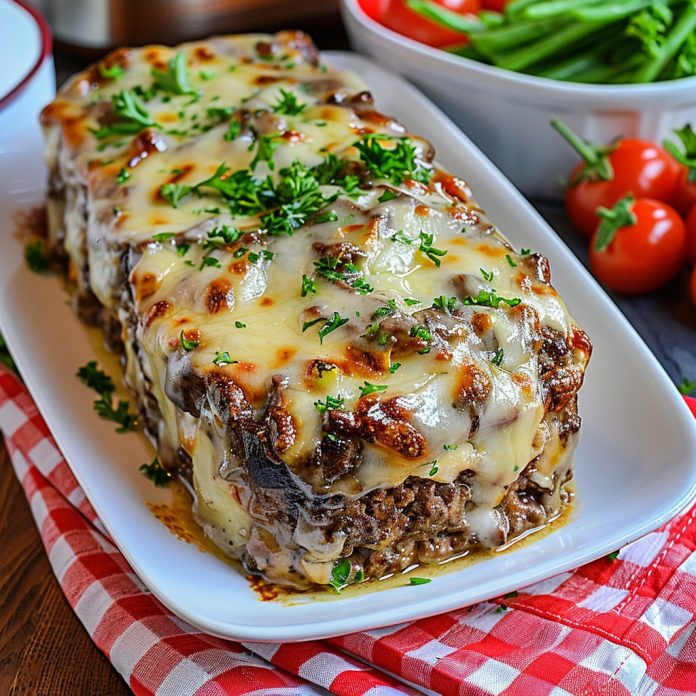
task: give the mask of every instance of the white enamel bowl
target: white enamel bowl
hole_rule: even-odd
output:
[[[550,117],[559,117],[582,136],[600,142],[609,142],[619,135],[639,137],[660,142],[676,128],[696,119],[696,77],[644,85],[587,85],[546,79],[505,70],[457,56],[412,40],[388,29],[372,19],[361,8],[358,0],[342,0],[343,17],[354,49],[371,56],[415,83],[438,104],[494,162],[521,191],[530,197],[550,199],[559,198],[562,193],[561,182],[578,158],[572,150],[549,125]]]

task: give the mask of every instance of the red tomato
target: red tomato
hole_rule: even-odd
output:
[[[690,293],[692,302],[696,305],[696,268],[692,269],[690,281]]]
[[[676,189],[673,201],[674,206],[683,216],[687,216],[693,209],[696,204],[696,181],[690,181],[689,178],[691,169],[686,167],[680,166]]]
[[[466,42],[467,38],[464,34],[450,30],[412,11],[407,5],[405,0],[387,0],[378,19],[383,25],[403,35],[420,42],[436,47],[452,44],[461,44]],[[462,15],[479,13],[481,6],[481,0],[436,0],[437,3],[447,9]],[[366,0],[360,0],[361,5]],[[375,0],[369,0],[373,5]]]
[[[386,11],[389,1],[390,0],[359,0],[359,6],[369,17],[377,21],[380,21]]]
[[[595,248],[599,227],[593,236],[590,246],[590,266],[598,280],[620,293],[635,294],[651,291],[665,284],[677,274],[685,260],[686,236],[685,225],[676,211],[669,205],[653,199],[639,198],[630,207],[636,221],[618,229],[606,249],[599,252]]]
[[[694,205],[686,220],[687,240],[687,258],[691,263],[696,265],[696,205]]]
[[[664,201],[672,201],[677,184],[678,169],[673,159],[662,148],[651,142],[637,139],[628,138],[620,140],[617,146],[607,157],[613,171],[613,178],[609,180],[586,180],[569,186],[566,191],[566,206],[569,217],[576,228],[585,235],[590,236],[600,222],[595,210],[600,206],[612,208],[618,200],[630,193],[639,198],[646,197]],[[571,182],[580,176],[584,166],[582,162],[574,168],[570,178]]]
[[[490,11],[503,12],[506,5],[511,0],[483,0],[483,8]]]

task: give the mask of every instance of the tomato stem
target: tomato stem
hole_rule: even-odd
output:
[[[688,170],[688,180],[690,184],[696,182],[696,134],[689,123],[682,128],[674,131],[681,141],[683,148],[683,152],[673,141],[667,140],[663,141],[663,146],[672,156],[676,161],[685,166]]]
[[[554,118],[549,122],[559,133],[576,151],[581,156],[585,163],[578,175],[568,183],[570,187],[574,186],[583,181],[610,180],[614,179],[614,171],[608,156],[615,150],[618,143],[614,143],[607,147],[602,147],[582,139],[559,119]]]
[[[602,252],[606,250],[613,240],[619,229],[632,226],[637,223],[637,218],[632,209],[635,200],[634,196],[630,194],[616,202],[614,207],[610,209],[602,207],[598,207],[596,213],[601,218],[594,244],[594,250],[597,252]]]

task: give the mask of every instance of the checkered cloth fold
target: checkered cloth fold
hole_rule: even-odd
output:
[[[605,558],[520,590],[516,597],[499,599],[414,622],[327,640],[295,644],[235,643],[203,634],[165,609],[143,585],[108,536],[72,474],[23,384],[0,364],[0,426],[18,479],[24,489],[54,572],[69,602],[94,641],[136,694],[187,695],[293,696],[332,693],[349,696],[431,693],[476,695],[557,696],[584,694],[636,695],[696,693],[696,505],[657,530],[621,549],[616,559]]]

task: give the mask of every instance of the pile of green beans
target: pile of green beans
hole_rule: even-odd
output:
[[[463,43],[447,47],[448,51],[502,68],[553,79],[589,83],[644,83],[688,77],[696,74],[696,0],[514,0],[506,6],[504,13],[482,12],[477,16],[462,16],[428,0],[408,0],[408,6],[417,13],[443,26],[462,33]]]

